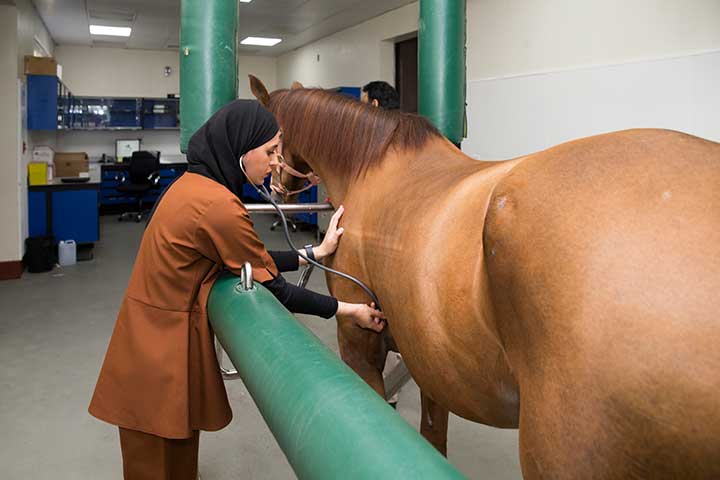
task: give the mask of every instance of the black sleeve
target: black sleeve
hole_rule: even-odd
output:
[[[298,254],[293,251],[268,251],[278,269],[279,272],[295,271],[299,269],[299,261]]]
[[[324,295],[287,283],[281,274],[275,278],[262,283],[287,309],[294,313],[310,314],[326,318],[332,317],[337,312],[338,306],[338,301],[333,297]]]

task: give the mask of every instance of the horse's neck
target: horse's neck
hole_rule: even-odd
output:
[[[443,138],[430,139],[427,144],[420,152],[409,152],[390,150],[379,165],[371,169],[364,175],[356,179],[351,179],[333,169],[331,164],[314,165],[314,170],[322,178],[331,199],[336,206],[344,202],[348,194],[354,191],[372,189],[387,189],[394,192],[409,188],[427,188],[432,190],[450,188],[459,181],[495,163],[478,161],[468,157]]]

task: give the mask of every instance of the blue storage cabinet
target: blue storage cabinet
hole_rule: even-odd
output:
[[[55,130],[62,129],[89,130],[158,129],[179,129],[179,98],[133,98],[111,97],[75,97],[55,75],[27,75],[27,129],[32,130]]]
[[[28,194],[29,236],[43,236],[47,234],[48,230],[48,196],[46,191],[34,191],[30,190]]]
[[[142,98],[142,129],[179,129],[179,99],[164,99]]]
[[[142,128],[141,119],[141,114],[142,102],[140,98],[111,98],[105,100],[108,105],[109,115],[109,121],[107,127],[111,129],[138,129]]]
[[[361,96],[361,87],[337,87],[333,90],[339,93],[352,97],[360,100]]]
[[[27,130],[54,130],[71,128],[74,101],[74,97],[67,87],[56,76],[46,75],[27,75],[26,83],[27,105]]]
[[[75,188],[71,186],[57,185],[38,187],[30,187],[29,196],[29,236],[35,236],[53,235],[57,241],[72,239],[79,243],[93,243],[99,240],[98,185],[85,188]]]
[[[246,201],[256,203],[267,203],[257,192],[253,186],[246,182],[243,186],[243,199]],[[293,213],[292,217],[295,223],[304,223],[312,225],[318,225],[318,214],[302,212],[303,213]],[[297,202],[300,203],[317,203],[317,186],[313,186],[313,187],[299,194]],[[267,177],[264,183],[269,192],[270,190],[271,178]]]
[[[28,130],[57,130],[58,126],[58,77],[49,75],[27,75],[27,81],[26,85],[27,93],[27,126]]]
[[[261,203],[268,203],[257,192],[254,186],[247,181],[243,185],[242,195],[244,199],[254,202]],[[270,191],[271,177],[269,176],[265,179],[264,184],[267,190]]]
[[[128,196],[123,193],[118,191],[117,188],[128,175],[127,170],[128,166],[124,164],[112,164],[110,165],[102,165],[101,174],[101,186],[100,205],[108,210],[112,207],[121,206],[131,208],[137,203],[134,197]],[[149,191],[147,195],[143,197],[143,201],[148,207],[154,203],[165,188],[175,179],[184,173],[187,169],[187,164],[183,163],[174,163],[172,164],[161,164],[158,187]]]
[[[141,129],[141,98],[115,98],[93,97],[73,97],[72,113],[70,128],[82,130],[107,130],[130,129]]]
[[[313,186],[313,187],[299,194],[298,203],[317,203],[318,200],[317,195],[317,186]],[[310,213],[302,212],[294,215],[296,222],[301,222],[313,225],[318,225],[318,213]]]

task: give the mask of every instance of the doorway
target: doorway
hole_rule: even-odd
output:
[[[395,43],[395,86],[398,92],[400,99],[400,110],[404,112],[417,113],[418,101],[418,45],[417,36],[406,40],[400,41]]]

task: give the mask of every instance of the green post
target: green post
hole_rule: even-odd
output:
[[[237,0],[181,0],[180,54],[180,85],[181,151],[185,152],[190,138],[207,119],[220,108],[237,97],[237,23],[238,11]]]
[[[465,478],[407,423],[373,390],[348,367],[311,332],[296,319],[260,284],[248,284],[249,290],[234,276],[225,273],[214,284],[208,302],[208,313],[213,329],[299,479],[324,480],[428,479],[437,480]]]
[[[454,143],[459,144],[465,135],[465,123],[466,71],[465,54],[466,32],[466,0],[419,0],[418,55],[418,109],[420,114],[430,119],[443,134]]]

